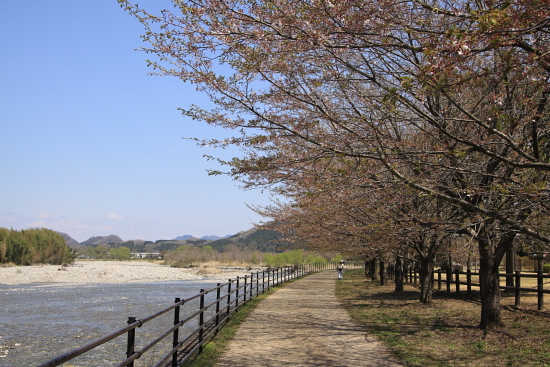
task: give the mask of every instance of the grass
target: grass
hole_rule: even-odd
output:
[[[461,293],[458,297],[455,293],[435,292],[431,305],[422,305],[418,300],[419,294],[417,289],[411,286],[405,286],[405,292],[395,294],[393,282],[383,287],[377,282],[366,280],[362,271],[347,271],[345,279],[337,283],[337,296],[355,321],[364,326],[368,332],[377,337],[407,366],[488,366],[492,367],[509,366],[550,366],[550,312],[536,310],[536,297],[522,296],[522,307],[513,307],[514,297],[504,292],[502,299],[502,315],[505,327],[501,329],[483,330],[478,328],[481,307],[478,298]]]

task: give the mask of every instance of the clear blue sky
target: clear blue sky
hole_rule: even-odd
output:
[[[125,240],[134,239],[154,240],[169,239],[186,234],[198,236],[234,234],[252,227],[252,223],[262,220],[244,204],[268,204],[268,196],[260,192],[240,190],[237,182],[227,177],[208,177],[206,169],[219,167],[201,156],[208,154],[229,158],[239,152],[201,148],[182,137],[224,136],[227,132],[217,130],[182,116],[177,108],[194,104],[208,106],[206,98],[176,78],[149,76],[144,53],[134,50],[141,46],[142,26],[120,8],[115,0],[8,0],[0,2],[0,123],[0,227],[19,229],[43,227],[67,233],[81,243],[92,236],[115,234]],[[169,2],[164,0],[137,1],[144,8],[170,8]]]

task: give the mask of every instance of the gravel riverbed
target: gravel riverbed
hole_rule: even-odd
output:
[[[204,274],[198,269],[175,268],[146,261],[102,261],[80,260],[67,266],[53,265],[45,265],[0,267],[0,284],[8,285],[45,283],[52,284],[60,284],[133,283],[158,282],[184,280],[218,282],[224,282],[237,276],[243,276],[251,273],[241,269],[234,271],[221,271]]]

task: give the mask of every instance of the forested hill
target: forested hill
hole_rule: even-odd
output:
[[[65,240],[67,245],[71,248],[77,248],[82,247],[78,241],[77,241],[67,234],[63,232],[56,232],[59,233]]]
[[[236,247],[243,250],[255,250],[265,252],[282,252],[294,247],[286,243],[281,240],[282,236],[280,233],[269,230],[258,230],[254,228],[247,231],[240,232],[237,234],[228,238],[212,241],[205,241],[202,243],[197,243],[196,246],[202,246],[207,245],[218,251],[223,252],[229,247],[235,246]]]
[[[124,241],[118,236],[116,235],[110,235],[108,236],[98,236],[92,237],[85,241],[80,244],[84,245],[88,245],[87,246],[91,245],[108,244],[114,244],[119,243]]]

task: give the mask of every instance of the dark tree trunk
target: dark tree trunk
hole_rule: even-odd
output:
[[[431,303],[432,299],[432,277],[434,266],[433,259],[429,258],[422,258],[420,261],[420,272],[419,276],[420,280],[420,299],[421,303],[427,304]]]
[[[403,262],[403,278],[404,282],[408,282],[409,270],[409,263],[410,263],[408,259],[406,257]]]
[[[477,238],[480,255],[480,295],[482,308],[481,315],[480,328],[484,329],[503,326],[501,314],[499,265],[506,252],[512,245],[515,233],[505,235],[501,238],[496,249],[490,239],[483,235]]]
[[[369,273],[370,263],[368,260],[365,260],[364,263],[364,274],[367,279],[369,277]]]
[[[395,286],[395,292],[402,292],[404,291],[404,287],[403,270],[402,260],[400,256],[396,256],[395,267],[395,280],[394,278]]]

